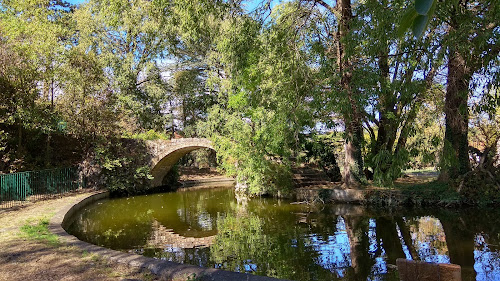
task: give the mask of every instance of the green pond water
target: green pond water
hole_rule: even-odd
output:
[[[394,266],[398,257],[432,262],[461,264],[463,280],[500,280],[500,209],[409,209],[393,210],[371,209],[353,205],[335,205],[313,206],[294,204],[290,201],[265,198],[238,203],[232,189],[216,188],[103,200],[89,206],[74,217],[74,221],[68,228],[68,232],[85,241],[109,248],[176,262],[296,280],[399,280]]]

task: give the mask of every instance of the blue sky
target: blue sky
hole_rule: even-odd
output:
[[[65,0],[68,2],[74,4],[79,4],[84,2],[86,0]]]

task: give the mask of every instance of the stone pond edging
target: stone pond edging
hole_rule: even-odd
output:
[[[61,208],[51,219],[49,225],[49,230],[59,237],[60,241],[70,246],[74,246],[89,253],[97,254],[110,260],[110,261],[126,265],[130,267],[149,270],[154,274],[172,280],[199,280],[210,280],[227,281],[231,280],[262,281],[275,281],[284,280],[269,277],[233,272],[212,268],[204,268],[192,265],[181,264],[173,262],[160,260],[139,255],[122,252],[102,247],[82,241],[74,236],[67,233],[63,227],[67,226],[71,221],[72,217],[79,211],[85,207],[99,200],[110,197],[108,192],[99,192],[91,195],[83,199],[78,198],[69,204]]]

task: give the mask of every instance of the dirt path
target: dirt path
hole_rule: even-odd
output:
[[[121,265],[113,264],[96,255],[90,255],[77,248],[67,246],[61,243],[52,243],[47,240],[29,237],[20,229],[27,225],[37,225],[40,221],[50,219],[58,209],[77,197],[83,198],[91,194],[87,192],[62,198],[41,201],[13,210],[3,211],[0,215],[0,280],[10,281],[15,280],[25,281],[32,280],[150,280],[159,280],[156,276],[146,272],[140,272]]]
[[[217,172],[215,168],[207,168],[185,167],[179,167],[180,181],[200,180],[215,179],[226,179],[227,177]]]

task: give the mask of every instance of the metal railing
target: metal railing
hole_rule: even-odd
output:
[[[79,176],[77,167],[71,167],[69,168],[61,168],[35,171],[31,171],[8,174],[0,175],[0,209],[4,208],[8,208],[29,202],[52,197],[84,187],[84,183]]]

